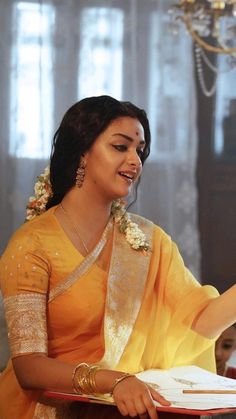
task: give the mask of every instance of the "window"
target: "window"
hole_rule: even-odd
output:
[[[48,158],[50,153],[51,143],[52,122],[53,108],[52,58],[51,39],[51,30],[54,20],[54,11],[52,6],[26,2],[19,2],[14,6],[13,17],[13,26],[15,43],[12,49],[11,101],[10,142],[10,154],[17,157],[42,158]]]
[[[214,154],[218,157],[231,158],[236,156],[236,142],[235,138],[236,116],[236,69],[226,72],[224,71],[227,66],[227,62],[230,58],[226,56],[218,56],[217,59],[218,68],[221,73],[217,78],[216,98],[215,111],[215,133]]]
[[[87,96],[106,94],[111,95],[121,100],[122,90],[122,78],[123,44],[124,20],[124,12],[115,8],[92,8],[85,8],[82,13],[80,26],[81,30],[80,36],[81,40],[79,59],[78,91],[80,99]]]
[[[149,98],[148,111],[153,140],[152,152],[149,159],[168,160],[187,159],[189,135],[192,126],[189,117],[189,107],[192,103],[192,99],[190,96],[189,87],[193,82],[192,53],[191,37],[186,35],[184,27],[179,26],[178,31],[172,27],[173,23],[169,14],[165,13],[161,10],[152,12],[150,20],[150,31],[149,86]],[[166,114],[166,118],[162,117]]]

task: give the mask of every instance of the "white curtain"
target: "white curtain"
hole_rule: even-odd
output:
[[[187,265],[199,277],[199,247],[197,223],[197,200],[195,175],[197,140],[195,115],[196,111],[191,41],[185,31],[180,29],[174,36],[175,28],[167,11],[174,1],[168,0],[109,0],[34,0],[28,1],[0,0],[0,60],[1,64],[0,81],[0,109],[1,113],[0,136],[0,232],[0,252],[4,249],[11,234],[24,220],[26,202],[33,193],[33,187],[36,177],[48,163],[52,135],[67,108],[83,97],[92,95],[109,94],[123,100],[129,100],[146,109],[151,123],[152,139],[152,151],[149,161],[145,165],[139,195],[133,210],[151,219],[165,229],[178,244]]]

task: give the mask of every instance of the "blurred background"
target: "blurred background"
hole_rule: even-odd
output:
[[[53,134],[67,109],[75,102],[87,96],[106,94],[122,100],[128,100],[145,109],[150,121],[152,137],[151,155],[145,164],[138,197],[132,210],[150,219],[165,229],[177,243],[186,264],[200,282],[216,285],[219,291],[223,291],[235,282],[236,276],[236,70],[224,71],[229,56],[215,53],[208,55],[194,48],[193,40],[183,23],[169,12],[174,0],[34,0],[28,1],[0,0],[0,116],[0,255],[4,249],[11,234],[25,220],[25,209],[28,197],[34,194],[33,187],[37,177],[48,164]],[[0,350],[6,359],[4,328],[0,326]],[[214,38],[214,33],[204,33],[207,39]],[[0,312],[0,322],[5,322]]]

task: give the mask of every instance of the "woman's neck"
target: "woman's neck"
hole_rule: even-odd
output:
[[[73,222],[79,224],[82,230],[93,229],[95,234],[95,232],[102,231],[105,227],[110,217],[111,209],[112,202],[100,200],[93,196],[84,193],[82,189],[73,188],[67,193],[62,202],[64,207],[69,211],[70,215],[73,219]]]
[[[85,256],[96,246],[99,241],[110,218],[111,206],[111,202],[100,202],[94,198],[93,200],[89,199],[82,191],[73,188],[64,198],[56,210],[55,214],[59,222],[69,238],[80,253]]]

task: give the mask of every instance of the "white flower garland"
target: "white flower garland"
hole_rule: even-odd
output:
[[[125,234],[127,241],[133,249],[137,250],[148,251],[150,248],[149,244],[146,239],[146,237],[142,230],[141,230],[137,224],[131,221],[130,216],[126,211],[125,206],[125,202],[122,200],[117,200],[113,202],[111,212],[114,218],[115,222],[119,224],[119,228],[121,233]]]
[[[46,167],[43,173],[38,176],[37,179],[38,179],[34,187],[35,196],[31,196],[26,207],[26,221],[32,220],[33,219],[37,216],[45,212],[47,203],[49,198],[52,194],[51,186],[50,181],[50,176],[49,167]]]
[[[147,251],[150,249],[150,246],[146,239],[145,235],[142,231],[137,224],[131,221],[130,216],[126,211],[125,206],[125,202],[119,198],[118,200],[114,201],[112,205],[111,212],[116,223],[119,224],[119,229],[121,233],[125,234],[126,239],[132,248],[136,250]],[[30,196],[26,209],[26,221],[32,220],[37,216],[45,212],[48,200],[52,194],[51,186],[50,181],[50,174],[49,167],[46,167],[43,173],[38,176],[37,181],[34,187],[35,196]]]

